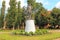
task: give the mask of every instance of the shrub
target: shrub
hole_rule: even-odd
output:
[[[35,33],[31,31],[31,32],[28,33],[31,35],[35,35]]]
[[[38,31],[37,29],[35,33],[38,35],[40,35],[48,33],[49,32],[45,29],[38,29]]]
[[[41,35],[42,33],[42,31],[38,30],[35,32],[37,35]]]
[[[22,34],[21,30],[19,31],[20,30],[15,30],[12,32],[15,36],[16,35]]]
[[[29,32],[25,32],[25,35],[30,36],[32,36],[36,34],[32,32],[27,33]]]
[[[15,35],[18,33],[15,31],[11,32]]]
[[[45,34],[49,32],[45,29],[42,30],[43,34]]]
[[[32,32],[28,32],[30,33],[24,31],[24,30],[17,31],[13,31],[13,34],[18,35],[22,35],[31,36],[36,35],[40,35],[48,33],[48,31],[44,29],[38,29],[38,31],[37,29],[35,33],[31,31]]]
[[[19,32],[20,35],[25,35],[25,32]]]
[[[27,32],[25,32],[26,37],[27,36],[29,36],[31,35]]]

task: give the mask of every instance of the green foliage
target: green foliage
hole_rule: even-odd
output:
[[[37,35],[41,35],[43,33],[39,30],[37,30],[36,33]]]
[[[31,5],[32,7],[32,9],[34,9],[36,5],[36,0],[27,0],[28,5]]]
[[[36,30],[36,32],[25,32],[24,30],[16,31],[11,32],[15,35],[24,35],[29,36],[40,35],[47,34],[49,32],[45,29],[40,29],[42,30],[38,29],[40,30]]]
[[[27,32],[25,32],[26,37],[27,36],[30,36],[31,34]]]
[[[29,32],[25,32],[25,35],[30,36],[32,36],[36,34],[32,32],[27,33]]]
[[[51,20],[53,21],[52,24],[55,25],[59,25],[60,23],[60,9],[56,8],[53,8],[52,13],[51,14],[53,19]]]
[[[22,29],[19,34],[22,35],[26,34],[25,33],[24,29],[23,31]]]
[[[7,27],[12,28],[12,27],[16,28],[20,26],[21,25],[22,17],[22,9],[20,7],[20,1],[18,2],[15,1],[17,0],[10,0],[10,5],[9,3],[10,7],[9,9],[8,7],[8,12],[6,17],[7,19],[7,24],[8,22]],[[16,6],[17,4],[17,8]]]
[[[37,13],[35,15],[35,21],[36,25],[38,25],[40,29],[40,26],[43,26],[47,24],[48,23],[47,16],[46,18],[47,11],[43,6],[41,3],[39,3],[37,4],[39,8],[37,9],[39,9]],[[43,28],[44,27],[42,27],[42,28]]]
[[[7,20],[7,24],[8,22],[7,26],[10,27],[15,27],[16,21],[17,15],[16,17],[17,13],[16,2],[16,0],[10,0],[9,4],[10,6],[10,8],[8,10],[8,16],[9,16]]]
[[[15,31],[12,33],[16,35],[18,33]]]
[[[40,35],[48,33],[49,32],[45,29],[38,29],[36,32],[37,35]]]
[[[0,21],[0,26],[3,27],[4,25],[4,20],[5,8],[5,1],[3,1],[2,4],[1,13],[0,18],[1,16],[0,20],[1,22]]]
[[[0,10],[0,28],[1,26],[1,8]]]
[[[6,32],[7,30],[4,30],[2,34],[1,32],[0,36],[0,40],[53,40],[60,37],[60,32],[56,31],[55,33],[55,30],[53,30],[54,32],[48,34],[42,35],[31,36],[27,36],[17,35],[13,35],[9,33],[3,33]],[[19,31],[21,30],[17,30],[15,31]],[[12,32],[11,29],[10,32]],[[49,31],[51,31],[50,29]],[[8,32],[9,32],[10,31],[8,31]]]
[[[11,27],[18,28],[23,25],[24,22],[25,24],[26,16],[24,11],[26,11],[23,9],[27,9],[27,7],[23,8],[25,7],[21,8],[20,4],[21,4],[20,0],[19,2],[16,2],[16,0],[10,0],[9,4],[10,6],[8,9],[7,14],[5,14],[5,1],[2,2],[2,7],[0,11],[1,11],[0,16],[0,28],[4,26],[4,22],[6,22],[6,24],[5,24],[7,28],[13,28]],[[59,25],[60,27],[60,9],[58,8],[53,8],[50,14],[49,15],[48,11],[44,8],[42,3],[37,3],[36,0],[27,0],[27,4],[30,5],[31,5],[32,9],[32,14],[31,15],[32,19],[36,20],[35,21],[36,26],[37,24],[39,27],[40,28],[44,28],[45,25],[49,24],[55,26],[55,25]],[[40,26],[44,26],[42,27],[40,27]],[[17,5],[17,6],[16,7],[16,5]],[[5,15],[6,15],[6,16],[5,17]]]

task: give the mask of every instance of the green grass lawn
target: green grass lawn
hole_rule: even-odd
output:
[[[52,40],[60,37],[60,32],[53,32],[51,33],[42,35],[32,36],[24,36],[18,35],[14,35],[10,33],[0,33],[0,40]],[[9,31],[4,31],[7,32]],[[3,30],[2,32],[4,32]],[[9,32],[11,32],[10,30]]]

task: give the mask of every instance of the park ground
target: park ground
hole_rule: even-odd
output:
[[[42,35],[29,36],[16,35],[13,35],[12,32],[14,30],[1,30],[0,33],[0,40],[60,40],[60,30],[58,29],[59,30],[56,29],[54,30],[47,30],[51,33],[49,33]]]

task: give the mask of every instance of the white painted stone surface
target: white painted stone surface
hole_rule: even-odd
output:
[[[35,27],[34,20],[26,20],[26,23],[25,32],[32,32],[30,31],[35,32]]]

